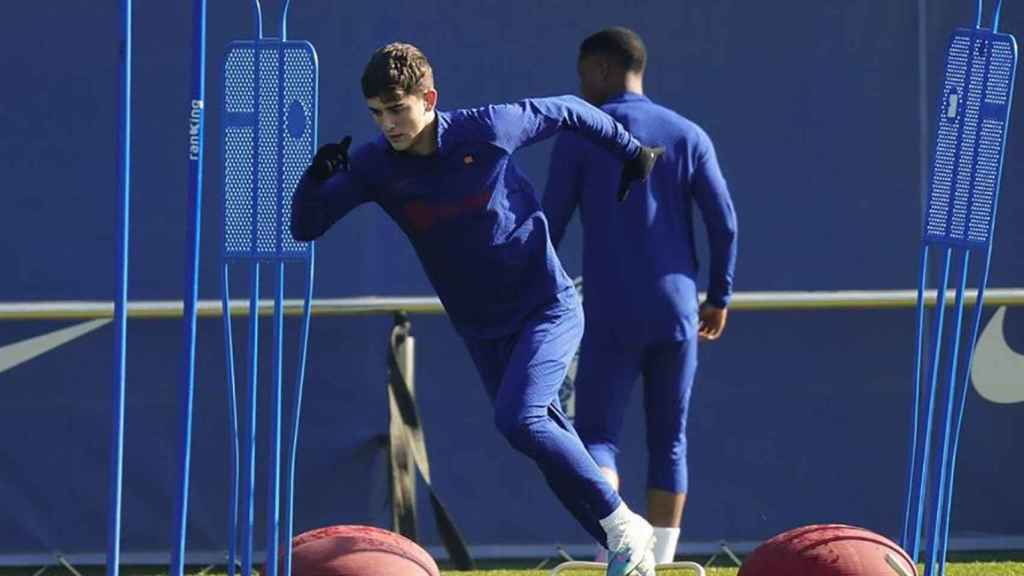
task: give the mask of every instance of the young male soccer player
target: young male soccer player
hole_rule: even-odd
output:
[[[529,99],[517,103],[446,112],[436,110],[438,98],[428,60],[415,46],[395,42],[375,51],[362,76],[363,95],[382,136],[348,153],[350,138],[321,147],[293,196],[291,230],[296,240],[309,241],[319,237],[357,205],[376,201],[408,236],[459,335],[463,338],[494,406],[495,424],[512,446],[534,460],[558,498],[590,534],[612,551],[608,575],[653,574],[653,529],[643,518],[631,512],[602,474],[558,406],[557,392],[583,331],[582,311],[572,284],[559,262],[548,236],[548,226],[532,186],[511,160],[515,150],[563,131],[573,131],[606,150],[622,170],[622,184],[647,178],[661,151],[644,147],[608,115],[575,97]]]
[[[642,95],[646,53],[641,37],[626,28],[609,28],[584,39],[580,47],[578,70],[583,97],[602,108],[644,142],[667,149],[647,181],[622,203],[616,202],[611,184],[620,170],[608,152],[573,134],[565,134],[556,142],[543,204],[556,247],[576,206],[581,206],[584,235],[583,285],[586,326],[576,379],[576,426],[586,446],[614,486],[619,487],[615,456],[626,405],[636,377],[643,374],[649,468],[647,481],[648,519],[656,528],[655,560],[660,564],[673,561],[688,485],[685,430],[690,393],[697,364],[697,339],[716,340],[724,329],[731,292],[736,251],[737,223],[728,189],[719,168],[711,140],[699,126]],[[699,207],[708,233],[711,256],[709,289],[706,301],[698,307],[696,281],[698,267],[693,230],[694,205]]]

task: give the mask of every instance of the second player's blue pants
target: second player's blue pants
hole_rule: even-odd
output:
[[[648,487],[675,493],[687,493],[688,482],[686,428],[689,402],[697,366],[697,344],[695,336],[688,340],[667,340],[651,343],[633,342],[592,326],[583,341],[576,381],[576,427],[591,454],[600,466],[615,470],[619,441],[628,400],[638,378],[642,375],[648,454]]]

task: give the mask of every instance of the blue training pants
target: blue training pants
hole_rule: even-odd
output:
[[[464,339],[493,404],[495,425],[514,448],[534,460],[554,493],[584,528],[602,545],[606,545],[606,536],[598,520],[611,514],[621,503],[619,496],[602,475],[599,468],[559,406],[558,392],[583,333],[583,312],[578,300],[574,296],[568,303],[558,299],[532,313],[518,333],[495,339]]]
[[[618,341],[613,336],[603,337],[600,331],[591,331],[584,337],[576,381],[576,428],[592,456],[601,467],[617,470],[616,459],[624,416],[633,385],[639,376],[643,375],[648,455],[648,487],[675,493],[686,493],[688,484],[686,430],[687,414],[697,363],[697,338],[681,341],[669,340],[648,344],[629,345]]]

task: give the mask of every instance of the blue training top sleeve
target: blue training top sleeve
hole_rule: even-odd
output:
[[[697,151],[693,177],[695,201],[700,209],[709,238],[709,244],[711,263],[709,273],[708,302],[717,307],[722,308],[726,307],[731,299],[737,251],[737,220],[734,208],[725,179],[721,172],[713,144],[708,136],[702,133],[699,147]]]
[[[338,171],[325,181],[320,182],[309,176],[308,171],[301,178],[292,199],[290,228],[293,238],[299,241],[311,241],[322,235],[335,223],[359,205],[370,200],[368,188],[357,174],[351,171]]]
[[[490,126],[495,143],[511,153],[520,148],[548,138],[561,130],[573,130],[624,160],[631,159],[639,154],[640,144],[622,125],[606,113],[575,96],[566,96],[528,99],[508,104],[490,106],[477,110],[478,118]]]
[[[574,134],[566,133],[559,136],[555,143],[550,161],[547,181],[543,201],[543,209],[548,221],[552,244],[557,248],[564,235],[567,226],[579,202],[582,182],[582,157],[583,151],[578,140]]]

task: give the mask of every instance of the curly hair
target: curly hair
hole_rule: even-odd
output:
[[[433,73],[429,62],[424,54],[415,46],[405,43],[396,42],[387,45],[374,52],[363,73],[361,82],[364,98],[380,98],[386,101],[397,100],[408,94],[421,93],[434,88]]]

